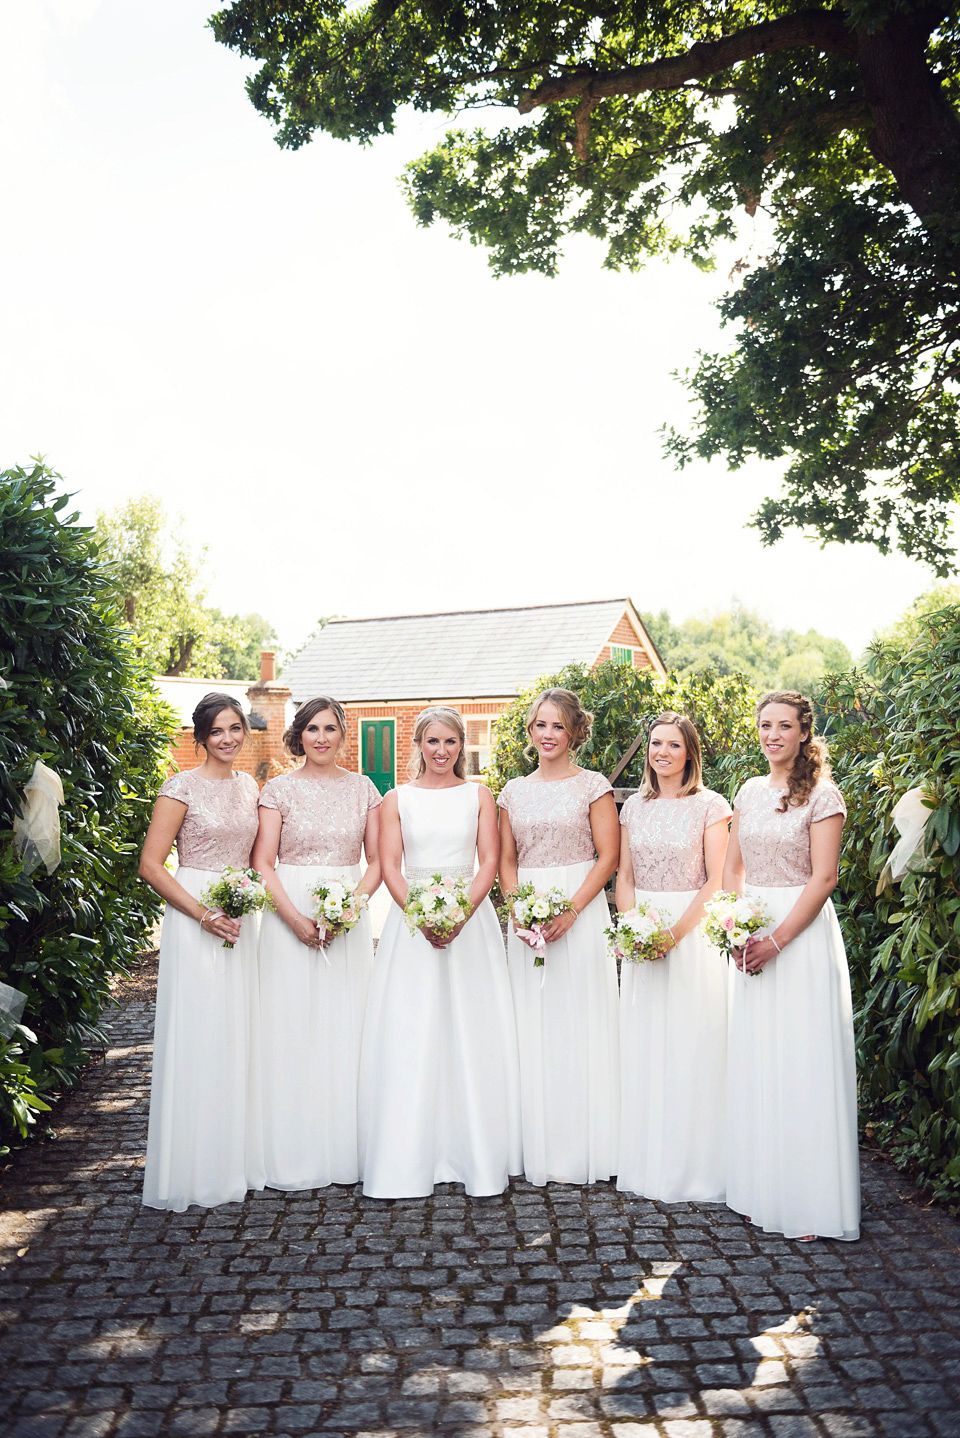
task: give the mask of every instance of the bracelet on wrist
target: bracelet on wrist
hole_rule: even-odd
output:
[[[771,942],[774,946],[779,956],[782,952],[781,946],[777,942],[773,934],[771,934],[767,937],[769,937]]]
[[[200,927],[204,928],[206,918],[213,912],[213,909],[208,907],[203,912],[199,920]]]

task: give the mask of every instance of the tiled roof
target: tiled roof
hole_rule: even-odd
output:
[[[624,598],[603,601],[518,608],[331,621],[284,670],[281,678],[290,685],[296,702],[323,692],[344,702],[409,700],[460,699],[514,695],[542,675],[549,674],[574,661],[591,666],[630,602]]]

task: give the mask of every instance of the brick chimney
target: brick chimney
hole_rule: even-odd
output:
[[[292,690],[283,681],[276,679],[275,650],[261,650],[260,679],[248,688],[247,693],[251,711],[250,717],[253,730],[247,743],[255,760],[254,777],[261,783],[284,768],[288,759],[281,740],[286,727],[287,705],[292,696]]]

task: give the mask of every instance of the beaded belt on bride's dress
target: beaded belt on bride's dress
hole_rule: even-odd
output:
[[[408,882],[422,883],[431,881],[435,874],[440,874],[444,878],[465,878],[472,879],[476,873],[473,865],[456,865],[438,864],[433,866],[412,866],[405,868],[404,876]]]

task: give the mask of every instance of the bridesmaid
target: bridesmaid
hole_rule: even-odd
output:
[[[175,774],[162,784],[144,846],[138,872],[166,902],[161,936],[153,1066],[143,1204],[183,1212],[192,1202],[206,1207],[242,1199],[248,1189],[264,1187],[258,1058],[257,919],[251,915],[240,922],[204,905],[198,896],[227,867],[246,868],[256,833],[257,785],[253,778],[232,768],[250,728],[235,698],[213,692],[202,699],[192,715],[196,746],[205,749],[205,761],[195,770]],[[174,876],[164,866],[175,841],[180,864]],[[236,945],[231,951],[222,947],[227,939]]]
[[[734,962],[731,1002],[728,1071],[728,1205],[764,1229],[791,1238],[831,1237],[851,1241],[859,1236],[859,1185],[854,1042],[850,985],[842,938],[830,896],[836,885],[845,804],[832,781],[823,741],[815,737],[811,702],[794,690],[765,694],[757,707],[759,736],[770,774],[750,780],[739,790],[724,873],[724,889],[747,888],[773,916],[768,934],[753,937]]]
[[[625,911],[641,900],[652,904],[666,919],[674,946],[663,959],[639,964],[624,960],[621,970],[620,1046],[621,1060],[621,1113],[618,1188],[666,1202],[723,1200],[725,1188],[727,966],[699,930],[704,902],[720,887],[731,809],[725,798],[701,785],[701,749],[696,729],[688,717],[671,711],[662,714],[650,725],[642,786],[621,809],[621,850],[616,892],[618,910]]]
[[[416,722],[414,780],[387,795],[383,804],[381,848],[384,881],[394,900],[378,948],[363,1039],[360,1092],[364,1193],[377,1199],[428,1196],[436,1183],[461,1182],[469,1195],[493,1195],[522,1167],[515,1025],[500,928],[488,895],[496,873],[498,853],[496,810],[491,793],[483,785],[465,782],[464,725],[459,712],[439,705],[422,711]],[[402,915],[410,883],[427,883],[434,873],[469,881],[471,910],[450,938],[424,931],[409,933]]]
[[[265,1171],[267,1186],[288,1191],[355,1183],[359,1176],[356,1092],[363,1021],[373,957],[370,914],[363,913],[354,929],[333,939],[320,937],[310,890],[319,880],[346,877],[359,881],[359,892],[371,895],[381,882],[378,849],[380,795],[368,777],[339,767],[338,754],[346,736],[346,718],[340,703],[322,696],[302,703],[283,739],[290,753],[304,761],[299,768],[266,782],[260,795],[260,826],[253,859],[276,903],[276,914],[265,913],[260,935],[260,971]],[[360,879],[361,847],[368,867]]]
[[[570,690],[554,687],[539,694],[528,711],[526,728],[539,766],[530,776],[510,780],[499,795],[501,848],[500,883],[505,894],[528,880],[539,889],[559,888],[574,907],[556,917],[544,931],[547,947],[543,969],[534,966],[534,954],[512,925],[507,952],[519,1040],[525,1176],[537,1186],[550,1181],[582,1184],[607,1179],[616,1173],[619,1112],[618,1004],[616,964],[603,935],[609,920],[604,887],[617,866],[618,822],[611,786],[601,774],[577,767],[573,756],[590,735],[592,717]]]

